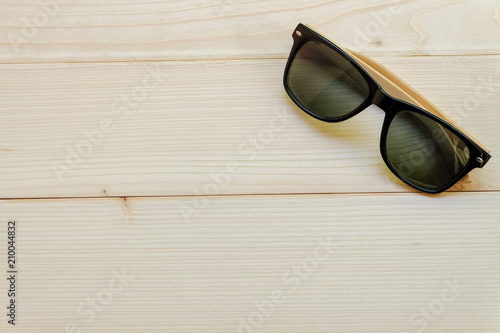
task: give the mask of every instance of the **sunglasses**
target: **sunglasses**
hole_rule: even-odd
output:
[[[367,56],[340,47],[305,25],[299,24],[293,34],[294,43],[284,72],[284,87],[291,99],[306,113],[320,120],[328,122],[340,122],[352,117],[373,104],[386,112],[381,134],[380,149],[383,160],[391,171],[406,184],[427,193],[438,193],[450,188],[474,168],[482,168],[491,157],[488,150],[468,134],[430,102],[390,71]]]

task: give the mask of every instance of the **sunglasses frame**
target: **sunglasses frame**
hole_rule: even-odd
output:
[[[286,65],[283,80],[285,91],[298,107],[314,118],[327,122],[338,122],[346,120],[356,115],[371,105],[376,105],[386,113],[382,128],[380,143],[380,152],[385,163],[394,175],[410,186],[426,193],[440,193],[453,186],[475,168],[482,168],[491,157],[487,149],[435,106],[393,73],[372,59],[356,52],[340,47],[316,31],[300,22],[292,34],[294,42]],[[401,111],[409,111],[421,114],[435,121],[450,131],[462,140],[469,147],[470,156],[469,160],[463,171],[450,182],[436,189],[430,189],[424,188],[410,182],[401,175],[388,159],[386,147],[386,140],[389,127],[396,114]],[[322,117],[304,107],[293,94],[288,84],[288,76],[291,65],[301,47],[308,41],[314,41],[322,43],[338,53],[360,72],[369,87],[368,97],[355,109],[342,117],[330,118]]]

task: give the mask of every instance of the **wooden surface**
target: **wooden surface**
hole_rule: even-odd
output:
[[[30,332],[500,332],[500,165],[497,159],[499,148],[500,4],[496,1],[401,1],[392,4],[378,0],[348,1],[112,1],[47,1],[49,8],[36,1],[0,2],[0,242],[3,273],[7,276],[7,222],[16,220],[17,294],[16,328],[9,324],[3,311],[0,331]],[[401,183],[384,165],[378,147],[384,113],[374,106],[343,124],[325,124],[305,115],[290,101],[282,87],[282,73],[292,43],[291,34],[298,21],[308,23],[341,45],[367,54],[398,74],[492,151],[492,160],[447,192],[436,196],[421,194]],[[8,279],[0,279],[0,308],[8,306]]]

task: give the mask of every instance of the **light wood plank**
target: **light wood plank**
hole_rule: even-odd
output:
[[[5,241],[7,219],[17,220],[18,286],[18,315],[16,332],[64,332],[67,325],[74,323],[81,331],[104,332],[237,332],[242,323],[258,319],[256,304],[265,304],[263,322],[249,327],[255,332],[417,332],[425,323],[427,332],[495,332],[500,330],[500,254],[498,247],[500,236],[498,193],[450,193],[439,198],[418,194],[380,195],[328,195],[213,197],[187,221],[180,210],[192,204],[195,198],[127,198],[36,200],[0,200],[0,238]],[[282,294],[274,309],[268,305],[274,292]],[[125,275],[124,282],[113,283],[114,274]],[[7,290],[7,279],[1,279],[0,290]],[[326,243],[330,253],[321,249],[320,243]],[[1,329],[8,327],[5,319],[0,322]],[[449,290],[449,284],[458,286],[456,291]]]
[[[0,1],[0,246],[6,258],[7,221],[16,220],[17,320],[15,329],[6,322],[8,279],[0,279],[1,332],[260,332],[500,332],[500,211],[499,112],[500,8],[496,0],[400,1],[396,7],[382,0],[344,1],[224,0],[194,1],[83,0]],[[384,113],[373,107],[345,123],[324,124],[301,113],[287,97],[280,82],[294,27],[300,21],[310,24],[341,45],[372,56],[407,81],[492,151],[493,159],[451,190],[467,192],[431,196],[418,193],[399,182],[384,166],[377,148]],[[64,2],[45,17],[38,16],[38,29],[26,29],[50,1]]]
[[[445,54],[498,54],[500,34],[497,14],[498,2],[494,0],[471,0],[436,2],[432,0],[390,2],[378,0],[352,1],[298,1],[214,0],[201,2],[196,0],[143,2],[139,0],[118,1],[114,0],[47,0],[41,1],[0,1],[0,62],[7,63],[30,62],[70,62],[187,59],[269,57],[284,56],[290,51],[292,29],[301,21],[312,24],[346,47],[380,55]],[[48,8],[40,3],[54,4]]]
[[[4,65],[0,69],[0,116],[1,130],[0,198],[79,196],[180,195],[213,194],[371,192],[413,191],[393,176],[384,165],[379,152],[379,139],[384,113],[373,107],[345,123],[329,124],[318,121],[304,114],[290,101],[282,87],[283,60],[256,60],[248,61],[168,62],[148,63]],[[495,157],[499,147],[500,137],[497,129],[500,123],[498,85],[497,79],[499,56],[454,58],[446,57],[425,57],[408,60],[401,57],[376,59],[400,75],[488,147],[494,157],[485,168],[474,170],[468,184],[461,184],[457,190],[496,190],[500,189],[499,162]],[[141,90],[145,81],[148,88]]]

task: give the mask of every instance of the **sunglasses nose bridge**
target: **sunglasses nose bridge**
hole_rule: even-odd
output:
[[[381,89],[378,89],[374,95],[372,102],[372,104],[376,105],[377,106],[385,112],[389,112],[393,107],[396,101],[395,101],[393,97],[390,96]]]

